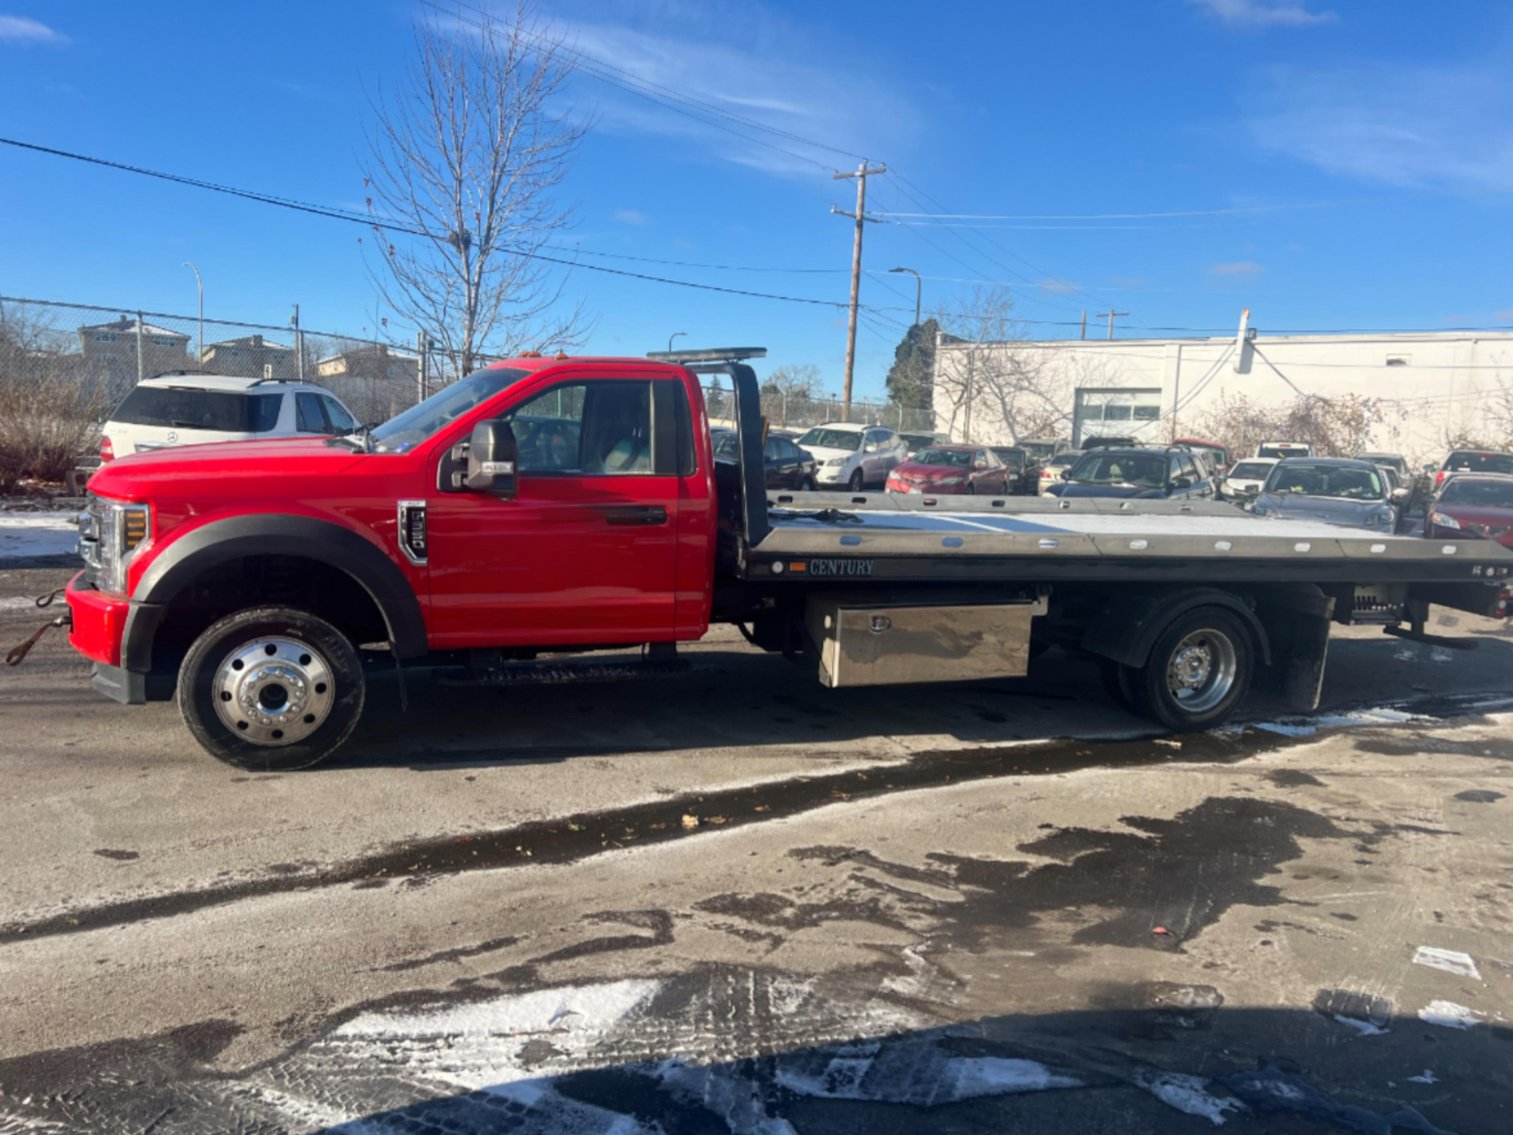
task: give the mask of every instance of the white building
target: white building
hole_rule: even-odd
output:
[[[1362,448],[1401,453],[1417,464],[1442,459],[1448,446],[1459,443],[1502,444],[1513,434],[1513,334],[1492,332],[1373,333],[1312,335],[1265,335],[1251,331],[1223,338],[965,342],[942,335],[937,346],[934,385],[937,428],[958,440],[995,444],[1028,437],[1060,437],[1076,442],[1093,435],[1133,436],[1147,443],[1197,435],[1243,400],[1273,410],[1309,397],[1368,406],[1373,420]]]

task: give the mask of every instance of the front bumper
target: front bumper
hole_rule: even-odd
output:
[[[80,653],[94,662],[113,667],[120,667],[121,652],[131,605],[125,598],[105,595],[84,582],[85,573],[81,571],[70,580],[66,589],[65,598],[70,610],[72,624],[68,637],[69,644]]]

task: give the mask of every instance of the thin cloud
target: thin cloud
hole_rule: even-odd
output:
[[[1493,312],[1493,318],[1499,322],[1513,322],[1513,309],[1506,309]]]
[[[907,149],[921,129],[919,113],[890,86],[871,78],[860,61],[850,68],[827,56],[808,59],[772,49],[771,42],[782,27],[762,27],[780,20],[755,4],[742,13],[743,27],[725,30],[698,20],[692,31],[674,36],[662,31],[602,23],[562,21],[555,28],[568,52],[581,52],[587,64],[575,79],[575,92],[592,100],[592,118],[597,128],[611,133],[652,135],[683,141],[691,158],[726,162],[779,177],[827,178],[837,168],[854,168],[859,152],[884,158]],[[662,95],[666,92],[703,104],[677,108],[626,90],[627,83]],[[804,41],[790,29],[782,34],[784,42]]]
[[[70,42],[69,38],[49,26],[31,18],[9,15],[0,15],[0,43],[28,46],[36,45],[65,46]]]
[[[1243,279],[1252,279],[1260,275],[1263,270],[1263,266],[1254,260],[1239,260],[1241,261],[1222,262],[1214,264],[1210,267],[1210,273],[1216,276]]]
[[[1271,28],[1302,28],[1338,23],[1338,14],[1330,10],[1313,10],[1303,3],[1289,2],[1285,0],[1189,0],[1192,4],[1199,7],[1231,29],[1244,30],[1263,30]]]
[[[651,225],[651,220],[647,215],[635,209],[620,209],[613,212],[611,216],[612,220],[622,224],[641,227]]]
[[[1247,125],[1255,141],[1262,147],[1357,180],[1403,186],[1503,192],[1513,190],[1513,77],[1500,64],[1470,62],[1458,66],[1436,67],[1393,63],[1331,71],[1278,68],[1269,73],[1252,101]]]

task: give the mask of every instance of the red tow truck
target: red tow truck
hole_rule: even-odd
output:
[[[86,566],[67,586],[71,644],[94,663],[94,687],[123,704],[175,697],[191,733],[213,757],[243,768],[308,767],[339,749],[361,719],[370,671],[438,667],[450,680],[497,684],[677,669],[677,643],[700,639],[712,623],[737,624],[755,645],[810,666],[828,687],[1022,676],[1038,651],[1054,644],[1099,658],[1110,692],[1172,730],[1207,728],[1229,717],[1254,681],[1271,683],[1299,709],[1316,705],[1331,623],[1376,622],[1392,633],[1421,638],[1431,601],[1486,615],[1506,614],[1513,554],[1493,542],[1408,539],[1301,522],[1259,519],[1209,502],[778,492],[763,488],[763,425],[751,348],[626,358],[519,357],[477,371],[373,430],[345,436],[212,444],[140,454],[112,462],[91,477],[79,544]],[[698,374],[730,375],[741,433],[737,463],[715,462]],[[562,655],[609,651],[620,659],[565,661]]]

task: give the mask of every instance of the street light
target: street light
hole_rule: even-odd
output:
[[[203,365],[203,354],[204,350],[203,335],[203,286],[201,276],[196,266],[191,262],[181,262],[182,266],[190,267],[196,276],[198,296],[198,344],[197,365]]]
[[[919,273],[915,269],[904,267],[895,267],[888,270],[892,273],[908,273],[914,275],[916,280],[916,308],[914,324],[919,326],[921,314],[922,280]]]
[[[673,351],[673,343],[676,338],[681,337],[686,337],[688,333],[683,331],[675,332],[669,337],[667,349],[669,353]]]

